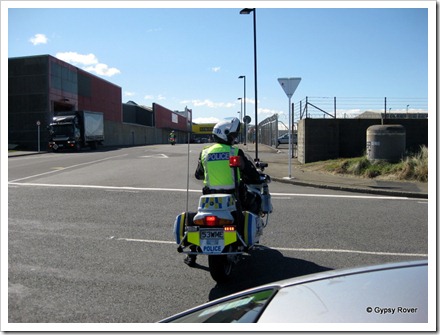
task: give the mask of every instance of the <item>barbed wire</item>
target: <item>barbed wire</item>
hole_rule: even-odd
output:
[[[388,113],[405,113],[409,115],[414,114],[428,114],[428,102],[427,98],[408,97],[404,98],[400,97],[384,97],[380,98],[376,97],[327,97],[311,96],[294,103],[293,112],[295,122],[305,117],[312,118],[323,118],[327,117],[346,118],[351,118],[358,117],[365,112]]]

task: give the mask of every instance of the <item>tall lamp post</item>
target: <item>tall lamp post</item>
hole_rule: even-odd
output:
[[[259,161],[258,154],[258,114],[257,116],[258,111],[258,107],[257,86],[257,55],[256,32],[256,9],[254,8],[245,8],[240,11],[240,14],[248,14],[253,13],[253,22],[254,44],[254,73],[255,95],[255,161]]]
[[[239,112],[238,112],[240,116],[239,118],[241,123],[243,123],[243,98],[239,97],[239,98],[236,99],[239,100],[240,100],[241,106],[241,108]],[[242,133],[243,135],[243,127],[240,131],[240,137],[239,135],[240,141],[241,142],[243,141],[242,137],[243,139]]]
[[[242,101],[243,102],[244,100],[243,118],[246,118],[246,76],[244,75],[242,75],[237,78],[239,79],[244,79],[244,97]],[[243,122],[244,126],[244,145],[246,145],[247,131],[247,123]]]

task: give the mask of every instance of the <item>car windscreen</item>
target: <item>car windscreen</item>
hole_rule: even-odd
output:
[[[225,301],[220,302],[192,312],[187,313],[182,316],[177,317],[167,322],[178,323],[252,323],[257,321],[265,307],[277,290],[276,288],[270,288],[265,290],[255,291],[239,297]]]

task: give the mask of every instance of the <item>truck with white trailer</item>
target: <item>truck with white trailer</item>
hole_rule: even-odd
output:
[[[69,149],[79,151],[85,147],[89,147],[92,149],[96,149],[98,145],[102,145],[104,140],[104,114],[100,112],[82,110],[80,111],[65,111],[55,112],[52,121],[48,127],[49,131],[49,148],[54,151],[58,151],[64,149]]]

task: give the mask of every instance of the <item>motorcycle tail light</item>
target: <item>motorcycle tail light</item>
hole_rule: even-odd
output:
[[[209,226],[213,226],[217,225],[218,219],[216,216],[206,216],[204,219],[206,225]]]
[[[196,225],[203,226],[217,226],[230,225],[234,222],[231,220],[230,220],[219,218],[216,216],[207,216],[201,219],[195,220],[192,222]]]
[[[229,159],[229,166],[232,167],[240,167],[240,162],[241,164],[240,157],[238,156],[231,156]]]

